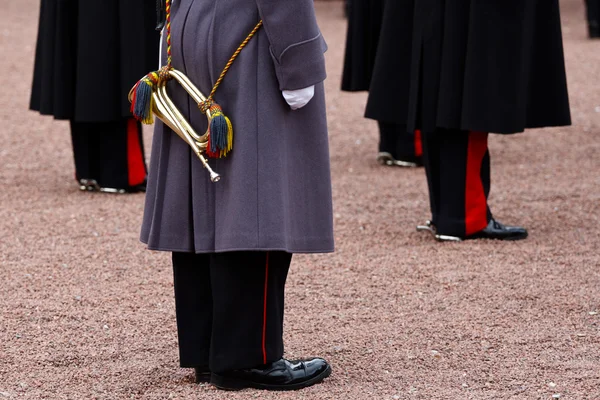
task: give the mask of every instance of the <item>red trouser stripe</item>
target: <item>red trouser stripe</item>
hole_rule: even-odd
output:
[[[264,292],[263,315],[263,324],[262,341],[263,363],[265,364],[267,363],[266,340],[267,313],[267,305],[268,283],[269,259],[269,254],[267,251],[266,258],[265,275]]]
[[[129,186],[135,186],[143,183],[146,177],[146,170],[142,152],[141,144],[139,138],[138,125],[136,119],[130,118],[127,123],[127,153],[128,175],[128,182]]]
[[[415,156],[420,158],[423,154],[422,141],[422,135],[420,130],[416,130],[414,135],[415,137],[414,141],[415,151]]]
[[[468,142],[466,177],[465,206],[465,232],[467,236],[474,234],[484,229],[488,225],[487,216],[487,201],[481,177],[481,170],[483,161],[488,149],[488,134],[481,132],[470,132]]]

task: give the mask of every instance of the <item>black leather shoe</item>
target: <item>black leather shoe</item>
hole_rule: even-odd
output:
[[[481,231],[467,237],[464,239],[484,239],[507,240],[522,240],[528,238],[528,233],[526,229],[522,227],[512,226],[506,226],[492,218],[486,228]]]
[[[251,388],[277,391],[302,389],[321,382],[331,374],[332,370],[329,364],[323,359],[319,358],[315,358],[307,360],[291,361],[282,358],[278,361],[252,369],[236,370],[217,374],[213,373],[211,377],[211,383],[220,389],[231,390],[240,390],[246,388]]]
[[[199,384],[202,383],[209,383],[211,379],[211,374],[210,370],[206,367],[196,367],[194,368],[195,372],[195,383]]]

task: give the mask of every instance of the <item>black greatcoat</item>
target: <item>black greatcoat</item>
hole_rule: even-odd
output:
[[[369,89],[377,48],[379,41],[379,33],[381,28],[383,12],[383,0],[348,0],[348,27],[342,84],[342,90],[347,91],[365,91]]]
[[[42,0],[31,102],[30,108],[46,115],[52,115],[58,119],[67,119],[79,122],[102,122],[117,121],[124,117],[130,117],[127,95],[131,87],[145,74],[158,68],[158,52],[159,34],[155,31],[156,17],[155,0]]]
[[[419,128],[429,132],[439,128],[504,133],[516,133],[528,128],[569,125],[571,123],[565,72],[558,0],[385,0],[383,23],[366,114],[368,118],[406,125],[408,132]]]

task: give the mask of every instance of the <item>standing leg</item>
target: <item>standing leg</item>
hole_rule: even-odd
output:
[[[441,129],[433,133],[424,134],[424,153],[426,170],[430,189],[430,201],[432,209],[433,222],[439,235],[459,237],[463,238],[484,229],[488,225],[487,212],[487,197],[482,178],[482,171],[487,152],[487,133],[457,131]]]
[[[251,387],[268,390],[293,390],[303,388],[320,382],[331,374],[331,369],[328,363],[320,358],[296,361],[290,361],[283,359],[284,288],[292,256],[288,253],[275,251],[271,252],[259,251],[215,254],[211,255],[211,277],[213,300],[213,326],[210,357],[211,381],[217,388],[233,390]]]
[[[436,132],[424,135],[424,153],[426,170],[430,189],[430,198],[434,225],[439,239],[444,240],[452,238],[461,239],[481,238],[507,240],[519,240],[527,237],[527,231],[520,227],[504,226],[493,219],[487,201],[490,189],[490,161],[487,133],[440,129]]]
[[[422,138],[422,134],[421,130],[416,130],[414,133],[414,153],[416,158],[422,162],[423,152]]]
[[[414,166],[418,166],[422,165],[422,161],[421,157],[417,156],[416,151],[416,137],[415,133],[408,132],[404,129],[399,129],[397,133],[396,152],[397,156],[397,160],[402,161],[406,163],[414,164]]]
[[[396,159],[396,136],[397,132],[395,128],[395,124],[378,121],[379,129],[379,153],[389,153],[392,158]]]
[[[101,168],[98,180],[99,185],[104,188],[122,189],[126,191],[137,191],[138,187],[144,184],[146,177],[147,171],[144,159],[141,124],[131,117],[120,121],[102,123],[99,151]]]
[[[439,132],[422,132],[421,134],[423,154],[423,161],[425,169],[429,192],[430,207],[432,216],[430,221],[435,227],[437,224],[440,206],[439,204],[441,196],[440,189],[440,147]]]
[[[481,178],[484,159],[487,153],[487,133],[443,130],[439,133],[441,141],[440,162],[440,181],[441,185],[440,212],[436,226],[439,234],[464,238],[482,230],[488,225],[486,192]]]
[[[70,121],[71,134],[75,168],[75,178],[81,186],[82,190],[94,190],[96,186],[98,175],[98,161],[97,124],[90,123]]]
[[[185,368],[208,368],[212,330],[213,308],[210,275],[210,255],[187,253],[180,253],[174,252],[172,255],[176,312],[180,360],[180,367]]]
[[[383,122],[379,121],[380,138],[378,160],[383,165],[410,167],[414,167],[422,165],[421,154],[417,154],[417,151],[420,151],[420,136],[406,131],[404,125]]]
[[[590,38],[600,38],[600,0],[586,0],[587,14],[589,33]]]
[[[491,174],[490,155],[489,148],[485,154],[482,162],[481,173],[481,180],[484,190],[486,200],[486,204],[490,194],[491,186]],[[489,207],[487,204],[487,220],[490,221],[494,218]]]
[[[87,186],[87,190],[99,190],[111,192],[131,192],[144,191],[147,171],[144,158],[141,124],[132,118],[128,118],[119,121],[109,122],[71,122],[71,130],[76,170],[77,181],[85,180],[82,189]]]
[[[283,355],[283,327],[284,289],[292,255],[284,252],[234,252],[211,255],[211,276],[213,300],[213,327],[210,360],[211,372],[220,372],[255,367],[281,359]]]

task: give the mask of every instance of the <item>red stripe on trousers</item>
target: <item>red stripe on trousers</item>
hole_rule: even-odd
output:
[[[480,132],[469,132],[467,157],[465,201],[465,233],[467,237],[482,230],[488,225],[487,216],[487,201],[481,177],[481,173],[482,163],[488,149],[488,133]]]
[[[137,121],[131,117],[127,122],[127,153],[128,175],[128,182],[129,186],[135,186],[143,183],[146,177],[146,170],[139,138],[139,134]]]
[[[415,152],[415,156],[420,158],[423,154],[422,143],[422,135],[420,130],[416,130],[414,135],[415,137],[414,142]]]
[[[267,364],[266,340],[267,311],[267,304],[268,282],[269,260],[269,254],[267,251],[266,258],[265,273],[264,292],[263,315],[263,323],[262,342],[263,364]]]

